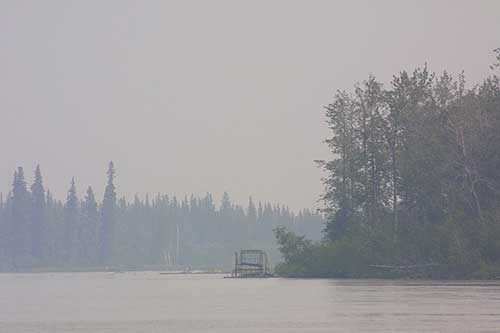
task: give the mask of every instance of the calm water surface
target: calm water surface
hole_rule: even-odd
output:
[[[370,280],[237,279],[225,279],[220,275],[162,275],[157,272],[130,272],[126,273],[55,273],[33,274],[0,274],[0,332],[180,332],[269,332],[388,332],[500,332],[500,282],[457,282]]]

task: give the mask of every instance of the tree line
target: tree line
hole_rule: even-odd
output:
[[[267,250],[272,258],[277,259],[278,255],[272,229],[281,225],[312,238],[319,239],[324,221],[321,214],[305,209],[296,214],[284,205],[273,205],[267,202],[256,202],[250,197],[246,208],[232,203],[228,194],[224,192],[220,207],[216,207],[212,196],[209,192],[203,197],[187,196],[180,200],[174,196],[159,194],[150,198],[147,194],[143,200],[137,196],[130,202],[117,196],[115,185],[115,168],[111,161],[107,173],[107,181],[102,202],[98,202],[91,186],[86,189],[84,198],[80,199],[77,194],[77,184],[72,179],[64,202],[54,198],[50,191],[45,189],[40,166],[35,168],[33,185],[28,186],[22,166],[15,171],[11,190],[4,199],[0,194],[0,271],[59,269],[63,270],[114,269],[146,269],[227,268],[231,266],[234,251],[244,248],[259,248]]]
[[[282,274],[351,277],[374,276],[409,276],[458,278],[469,277],[500,277],[500,78],[496,75],[488,76],[482,83],[467,87],[463,73],[456,79],[446,72],[440,75],[430,72],[426,66],[410,72],[404,71],[394,76],[387,88],[373,76],[356,86],[352,92],[338,91],[326,109],[327,123],[333,135],[326,141],[331,150],[333,159],[319,162],[326,172],[324,200],[327,219],[323,242],[315,243],[280,227],[276,233],[285,261],[280,267]],[[490,67],[495,70],[500,63],[500,49],[497,49],[497,63]]]

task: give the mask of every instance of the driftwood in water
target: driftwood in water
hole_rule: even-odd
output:
[[[429,264],[409,265],[369,265],[369,267],[374,268],[386,269],[393,270],[408,270],[426,268],[432,267],[436,267],[440,266],[440,264],[432,263],[427,263]]]

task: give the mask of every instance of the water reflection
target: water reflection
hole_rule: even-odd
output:
[[[290,332],[387,332],[472,332],[477,331],[496,332],[500,327],[500,283],[496,281],[471,281],[353,280],[302,279],[225,279],[220,275],[162,275],[157,272],[101,273],[0,274],[0,331],[11,332],[202,332],[261,332],[265,333]]]

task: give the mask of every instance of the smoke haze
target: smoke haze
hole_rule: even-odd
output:
[[[491,50],[498,46],[500,2],[496,1],[250,1],[4,1],[0,5],[0,134],[3,145],[0,167],[0,187],[2,192],[9,190],[14,168],[24,165],[29,183],[36,163],[41,164],[47,186],[60,198],[64,198],[72,176],[76,177],[80,196],[87,185],[93,185],[101,198],[107,162],[113,160],[117,168],[118,193],[129,198],[136,193],[173,193],[178,195],[211,192],[218,198],[227,190],[236,202],[245,203],[249,195],[265,200],[287,203],[291,208],[315,207],[322,190],[319,170],[312,160],[328,157],[328,148],[321,143],[328,135],[322,106],[327,104],[336,89],[350,87],[370,72],[386,83],[390,78],[387,74],[429,63],[430,70],[446,68],[456,75],[463,69],[471,83],[487,76],[492,58]]]

